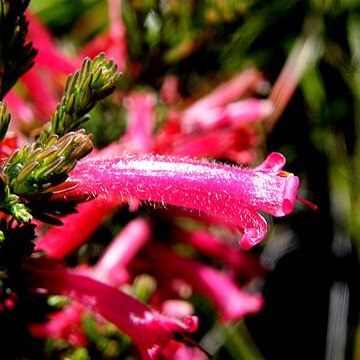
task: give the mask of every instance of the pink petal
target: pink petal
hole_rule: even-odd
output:
[[[84,346],[88,343],[86,336],[83,332],[81,326],[81,318],[83,314],[83,307],[79,304],[74,302],[67,306],[66,308],[51,315],[49,321],[43,324],[31,324],[30,329],[31,335],[36,338],[47,338],[62,339],[75,346]]]
[[[15,128],[20,129],[23,127],[31,125],[35,120],[35,115],[34,110],[30,104],[25,101],[12,90],[6,94],[5,99],[4,99],[8,106],[10,110],[12,115],[11,122],[11,127],[13,127],[15,121]]]
[[[34,45],[35,48],[38,49],[38,53],[36,57],[36,63],[47,68],[53,72],[61,73],[66,74],[73,73],[77,67],[76,62],[67,57],[62,53],[60,52],[55,40],[52,35],[44,25],[38,20],[34,14],[27,12],[27,17],[29,20],[29,36]]]
[[[270,115],[273,109],[272,103],[267,100],[262,100],[252,98],[244,100],[231,103],[223,107],[199,108],[197,112],[193,111],[190,115],[185,112],[183,122],[191,122],[191,127],[192,131],[198,130],[211,129],[227,126],[231,126],[237,128],[242,127],[252,122],[261,120]]]
[[[36,66],[22,76],[21,79],[29,94],[30,99],[32,100],[37,111],[37,114],[42,122],[47,121],[55,110],[59,100],[55,95],[53,91],[50,86],[48,79],[48,75],[44,76],[37,72],[38,67]]]

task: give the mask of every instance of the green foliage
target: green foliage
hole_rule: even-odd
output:
[[[5,162],[3,166],[3,173],[9,177],[9,185],[13,193],[23,197],[41,194],[53,187],[65,181],[69,173],[74,167],[77,161],[91,152],[92,148],[91,136],[85,134],[84,130],[79,130],[75,132],[70,132],[60,138],[54,134],[49,136],[45,143],[37,141],[30,145],[25,144],[21,149],[16,149]]]
[[[8,222],[3,218],[0,222],[0,270],[16,270],[20,265],[23,258],[31,255],[35,245],[32,241],[35,239],[35,224],[30,224],[14,225],[12,221]]]
[[[4,0],[0,0],[0,99],[3,99],[4,96],[16,82],[19,77],[32,67],[37,51],[33,48],[32,44],[26,42],[26,37],[28,29],[28,25],[24,13],[29,3],[29,0],[14,0],[8,1]]]
[[[95,317],[90,314],[85,314],[82,319],[82,327],[88,339],[90,340],[94,347],[98,357],[102,358],[113,359],[117,359],[121,357],[121,359],[124,352],[131,344],[131,339],[127,336],[119,331],[117,327],[110,323],[106,321],[100,324]]]
[[[56,192],[57,186],[63,183],[61,187],[61,191],[66,191],[77,185],[71,182],[64,183],[68,176],[69,172],[73,169],[77,161],[87,155],[92,149],[91,136],[85,134],[84,130],[79,130],[76,132],[71,132],[60,138],[56,135],[51,135],[44,144],[39,141],[34,142],[31,146],[26,144],[21,148],[14,151],[4,163],[2,168],[0,193],[0,208],[3,212],[11,214],[19,223],[29,223],[32,219],[31,210],[32,204],[39,208],[39,202],[34,201],[48,196],[52,191]],[[47,210],[46,201],[42,207]],[[59,208],[59,215],[63,212]]]
[[[3,162],[0,180],[0,209],[4,212],[11,215],[20,223],[28,223],[33,219],[32,212],[37,213],[37,218],[56,224],[61,224],[54,216],[68,213],[73,211],[73,205],[65,206],[60,204],[58,210],[51,204],[39,201],[54,192],[71,190],[76,184],[69,182],[65,182],[69,173],[74,167],[77,161],[84,157],[92,151],[93,146],[90,135],[86,135],[85,130],[79,128],[89,117],[87,113],[92,110],[98,101],[106,97],[113,92],[121,75],[112,61],[106,60],[103,53],[92,60],[85,59],[80,69],[73,74],[69,76],[63,97],[50,122],[45,124],[36,141],[29,145],[25,144],[19,149],[14,150],[10,156]],[[0,102],[0,138],[4,137],[10,121],[10,116],[6,111],[5,103]]]
[[[65,192],[77,186],[75,182],[66,182],[69,172],[73,169],[77,162],[91,152],[93,148],[91,136],[86,134],[84,129],[78,129],[90,117],[86,114],[93,109],[97,102],[113,92],[121,75],[112,61],[106,59],[103,53],[92,60],[85,59],[80,69],[69,76],[62,99],[49,123],[46,124],[40,132],[37,140],[13,151],[7,159],[3,159],[0,165],[0,211],[4,214],[12,216],[7,221],[3,219],[0,225],[0,269],[10,270],[11,264],[19,264],[24,256],[29,256],[33,251],[34,227],[31,222],[34,217],[42,221],[57,225],[63,224],[58,217],[75,211],[75,203],[60,204],[49,201],[51,194]],[[8,92],[22,74],[32,66],[36,52],[30,43],[26,43],[28,24],[24,15],[29,0],[0,1],[0,99]],[[0,141],[5,138],[11,118],[4,102],[0,101]],[[13,227],[14,219],[18,224]]]
[[[104,54],[101,54],[92,60],[88,58],[84,60],[80,69],[70,76],[67,81],[63,97],[54,114],[50,122],[44,126],[43,130],[38,140],[43,141],[50,135],[55,134],[62,136],[68,132],[78,129],[81,125],[89,119],[88,112],[93,109],[97,102],[111,94],[115,89],[117,83],[121,76],[121,73],[117,72],[117,66],[110,60],[106,60]]]
[[[43,21],[51,25],[51,28],[61,30],[68,28],[70,28],[72,24],[78,17],[83,15],[94,3],[99,2],[96,0],[39,0],[34,1],[32,0],[30,4],[32,11],[36,13]]]

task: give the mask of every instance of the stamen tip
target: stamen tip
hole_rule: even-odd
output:
[[[297,200],[301,202],[305,205],[309,207],[312,211],[318,210],[318,206],[315,204],[297,195],[296,198]]]

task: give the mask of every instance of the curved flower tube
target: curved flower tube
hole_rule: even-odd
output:
[[[227,222],[235,224],[243,233],[240,243],[244,249],[248,249],[259,242],[266,236],[267,224],[265,220],[257,211],[262,211],[274,216],[281,217],[291,212],[293,208],[299,183],[298,177],[281,170],[285,162],[285,158],[280,153],[272,153],[257,169],[246,169],[202,161],[166,156],[135,156],[114,157],[110,159],[86,159],[80,162],[69,176],[69,180],[79,182],[79,186],[72,191],[74,195],[95,194],[111,200],[118,197],[120,201],[139,199],[139,200],[174,205],[213,214]]]
[[[107,201],[107,202],[100,198],[101,199],[95,199],[90,203],[79,204],[78,208],[79,212],[74,214],[69,215],[63,219],[64,226],[58,227],[53,227],[48,231],[37,241],[35,249],[37,251],[44,251],[51,258],[62,259],[64,258],[77,248],[82,245],[101,223],[111,212],[115,206],[114,202]]]
[[[136,254],[150,238],[151,225],[147,220],[140,218],[136,218],[127,224],[107,248],[99,260],[93,267],[81,266],[78,270],[82,275],[87,276],[100,281],[106,284],[117,287],[125,283],[130,277],[127,267]],[[32,324],[30,327],[31,334],[37,338],[46,337],[51,337],[65,340],[72,344],[77,346],[87,344],[87,339],[80,325],[83,312],[83,308],[78,302],[73,302],[65,308],[51,315],[47,323],[37,324]],[[41,243],[43,251],[48,252],[55,258],[57,253],[51,252],[52,246],[51,238],[47,238],[46,242]],[[72,236],[67,236],[65,231],[62,238],[58,237],[57,242],[72,243]],[[65,246],[61,247],[57,246],[57,250],[69,248]],[[162,310],[161,313],[174,317]],[[183,318],[191,314],[189,313],[180,317]]]
[[[98,281],[74,272],[39,259],[27,261],[24,267],[27,272],[29,285],[36,291],[67,296],[77,301],[86,307],[100,314],[114,324],[121,330],[131,337],[141,353],[142,359],[149,360],[158,358],[163,349],[176,338],[182,335],[186,335],[197,330],[197,318],[193,316],[186,317],[183,322],[176,319],[169,318],[164,316],[114,287],[102,283]]]

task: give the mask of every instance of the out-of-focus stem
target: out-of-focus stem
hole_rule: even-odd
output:
[[[322,52],[322,45],[320,35],[322,28],[322,23],[320,18],[311,16],[305,24],[304,35],[299,38],[294,45],[286,62],[269,95],[269,100],[273,102],[274,106],[273,111],[265,123],[265,129],[267,133],[271,132],[283,112],[299,83],[303,75],[308,68],[317,62]]]

